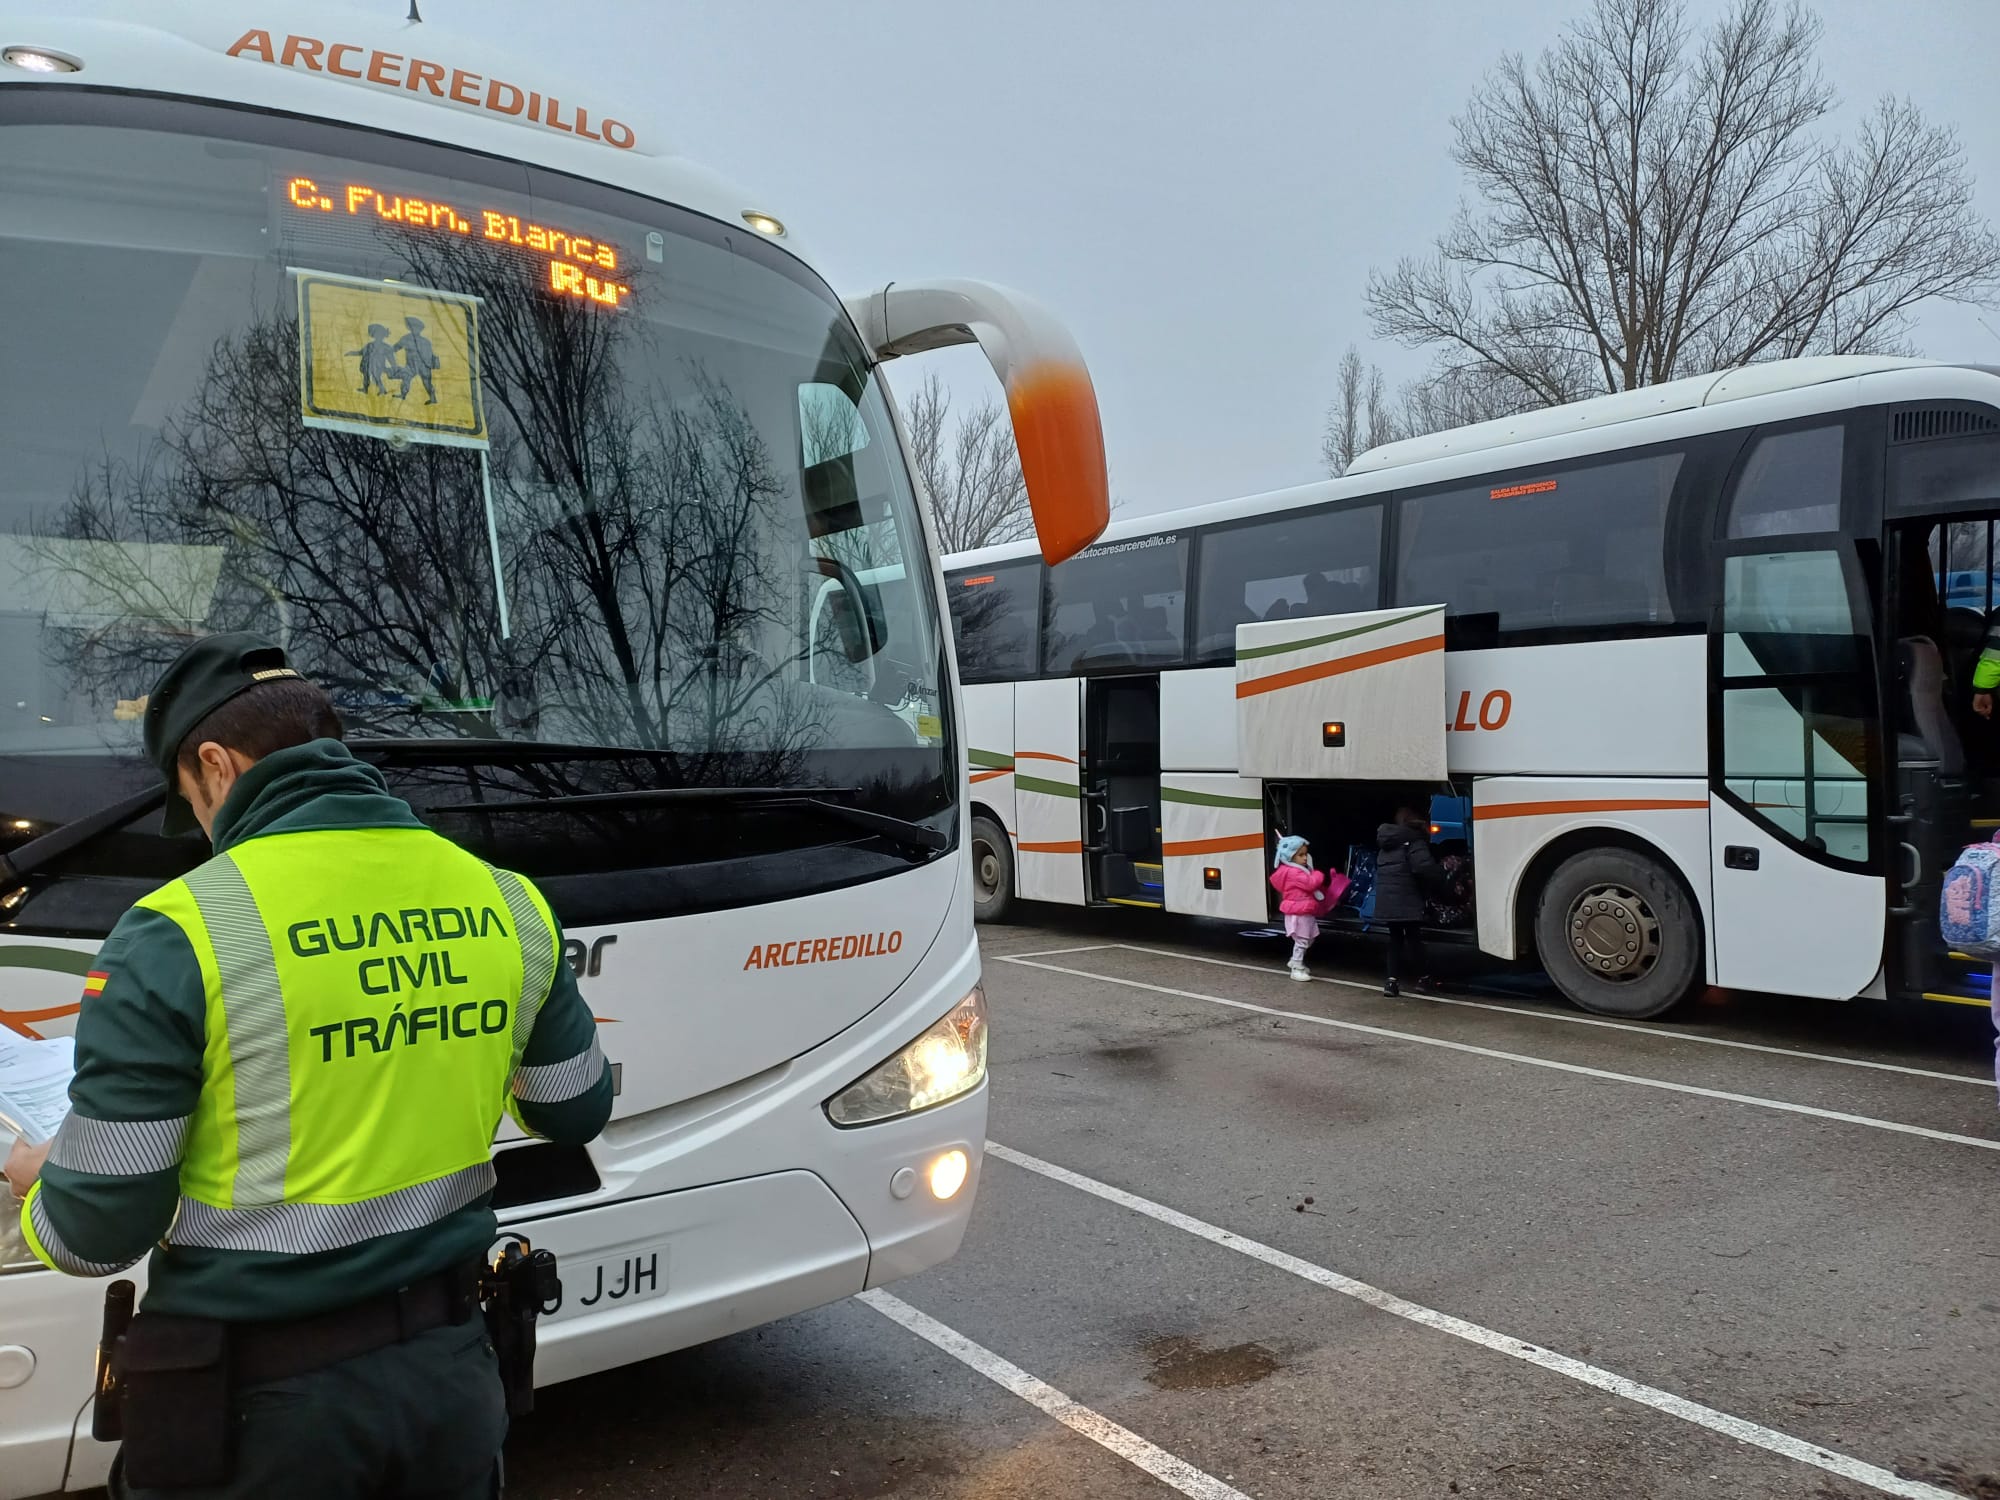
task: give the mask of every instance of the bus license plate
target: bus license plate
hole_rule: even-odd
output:
[[[591,1259],[563,1260],[558,1264],[563,1296],[551,1319],[563,1319],[582,1316],[619,1305],[656,1298],[666,1293],[668,1282],[668,1250],[662,1247]]]

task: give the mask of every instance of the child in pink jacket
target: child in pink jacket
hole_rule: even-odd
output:
[[[1294,940],[1288,967],[1291,979],[1305,982],[1311,977],[1305,966],[1305,955],[1319,934],[1319,916],[1329,911],[1348,883],[1344,876],[1331,876],[1339,885],[1330,887],[1330,876],[1313,868],[1309,844],[1303,837],[1292,835],[1279,840],[1270,883],[1279,894],[1285,932]]]

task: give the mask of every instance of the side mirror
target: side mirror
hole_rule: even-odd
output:
[[[847,310],[876,358],[884,359],[976,341],[987,356],[1005,389],[1041,553],[1048,564],[1060,563],[1090,545],[1102,533],[1110,514],[1108,481],[1100,419],[1092,381],[1069,331],[1039,304],[1017,292],[981,281],[948,280],[892,284],[846,302]]]

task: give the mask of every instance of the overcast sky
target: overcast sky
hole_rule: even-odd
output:
[[[1291,485],[1320,476],[1319,431],[1346,343],[1369,340],[1361,299],[1369,268],[1424,249],[1457,204],[1462,182],[1449,159],[1450,119],[1504,51],[1538,52],[1589,0],[1006,0],[599,0],[582,12],[538,0],[422,0],[427,21],[517,38],[610,101],[639,100],[684,154],[735,180],[798,232],[835,288],[846,293],[913,276],[974,276],[1016,286],[1047,301],[1074,329],[1098,383],[1115,494],[1137,513]],[[1840,123],[1884,93],[1904,95],[1962,135],[1988,217],[2000,221],[2000,0],[1816,0],[1826,31],[1820,62],[1847,106]],[[2000,339],[1965,309],[1931,309],[1916,330],[1921,353],[2000,362]],[[976,355],[953,351],[888,367],[898,386],[934,363],[963,400],[997,391]],[[1393,347],[1369,350],[1398,379],[1419,373],[1424,357]],[[1697,18],[1720,12],[1721,0],[1693,0]]]

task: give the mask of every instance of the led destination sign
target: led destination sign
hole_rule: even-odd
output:
[[[544,260],[547,289],[553,294],[587,300],[607,307],[619,307],[632,291],[630,286],[615,277],[622,260],[615,246],[590,236],[539,224],[504,210],[462,207],[439,200],[393,193],[361,184],[323,185],[311,177],[289,178],[282,191],[290,208],[304,213],[377,220],[420,231],[474,238],[514,248]]]

